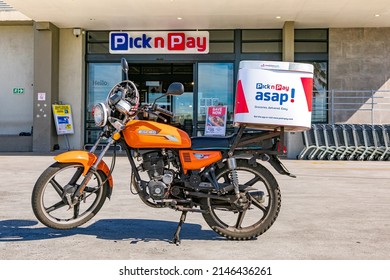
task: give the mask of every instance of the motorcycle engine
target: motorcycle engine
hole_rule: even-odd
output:
[[[159,200],[165,198],[169,190],[169,186],[173,181],[174,176],[172,171],[165,168],[168,164],[167,158],[159,151],[150,151],[152,152],[147,152],[142,155],[143,163],[142,162],[143,169],[147,171],[150,180],[147,185],[147,189],[149,194],[151,198],[155,200]]]

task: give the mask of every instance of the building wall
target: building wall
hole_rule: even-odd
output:
[[[73,29],[60,29],[60,40],[59,75],[59,100],[66,104],[70,104],[71,106],[73,123],[75,128],[74,131],[76,133],[67,136],[70,149],[78,149],[83,148],[84,140],[84,131],[85,85],[85,71],[84,54],[85,36],[81,35],[77,37],[73,34]],[[61,150],[68,149],[65,136],[59,136],[58,142]]]
[[[64,136],[57,137],[51,125],[45,126],[40,125],[35,115],[40,114],[36,99],[38,88],[34,89],[34,65],[40,69],[43,65],[38,65],[34,60],[34,28],[33,23],[25,25],[0,25],[0,51],[1,55],[0,80],[0,142],[1,146],[0,151],[50,151],[55,143],[59,144],[61,150],[69,149],[78,149],[83,148],[84,138],[84,104],[85,94],[84,73],[85,69],[84,56],[84,36],[77,37],[73,35],[73,29],[61,29],[59,33],[59,62],[51,61],[50,64],[54,64],[55,69],[51,70],[59,73],[59,81],[56,87],[49,91],[58,92],[58,97],[53,98],[47,105],[49,111],[45,112],[48,119],[52,120],[51,103],[58,101],[72,105],[72,115],[76,133],[67,136],[68,142]],[[35,123],[35,133],[40,140],[34,147],[32,137],[19,137],[20,132],[30,132]],[[46,134],[53,138],[49,145],[42,142],[42,133]],[[23,94],[13,94],[13,88],[23,88]],[[51,76],[40,75],[40,79],[49,80]],[[34,116],[34,109],[38,110]],[[48,147],[40,147],[43,145]]]
[[[329,90],[347,90],[352,91],[369,90],[388,91],[374,93],[385,101],[390,96],[390,28],[331,28],[329,32]],[[17,135],[21,132],[29,132],[34,122],[34,92],[33,88],[34,80],[34,56],[34,26],[30,23],[23,25],[0,25],[0,50],[1,56],[0,79],[0,136],[11,135]],[[72,112],[75,129],[75,134],[68,136],[70,150],[83,148],[84,138],[85,71],[85,39],[83,35],[75,37],[72,29],[59,29],[59,54],[58,71],[59,75],[58,96],[59,101],[72,105]],[[360,107],[350,111],[342,110],[337,112],[335,122],[343,122],[366,123],[369,117]],[[375,116],[375,122],[388,123],[390,116],[385,111]],[[67,149],[68,144],[63,136],[59,136],[57,141],[61,149]],[[24,94],[13,94],[13,88],[24,88]],[[390,107],[384,103],[383,108]],[[362,102],[371,103],[368,99]],[[299,150],[295,145],[290,147]],[[48,151],[52,147],[47,147]]]
[[[53,150],[57,142],[57,135],[55,132],[55,126],[53,118],[51,105],[58,100],[59,78],[59,29],[53,24],[49,22],[34,22],[34,86],[33,109],[34,107],[33,122],[34,129],[33,138],[33,152],[47,152]]]
[[[32,24],[26,25],[4,26],[0,25],[0,52],[1,56],[0,63],[0,131],[0,135],[18,135],[22,132],[30,132],[33,124],[33,66],[34,62],[33,47],[33,29]],[[13,94],[13,88],[21,88],[25,91],[21,94]]]
[[[333,28],[329,30],[329,90],[334,90],[355,91],[354,93],[345,93],[339,94],[344,96],[351,95],[358,104],[344,106],[344,110],[336,110],[335,115],[334,122],[357,123],[369,123],[372,121],[375,123],[389,123],[390,115],[389,109],[378,112],[373,116],[370,110],[372,103],[383,103],[374,105],[379,109],[385,109],[389,107],[390,103],[389,95],[390,85],[390,28]],[[337,101],[354,102],[353,99],[340,99]],[[366,97],[371,94],[372,89],[374,93],[374,100]],[[365,91],[360,93],[356,91]]]

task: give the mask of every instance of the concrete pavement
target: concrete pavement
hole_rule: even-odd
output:
[[[122,156],[118,157],[114,174],[114,193],[93,220],[80,228],[68,231],[53,230],[38,223],[32,211],[30,202],[33,185],[42,171],[52,163],[54,154],[40,155],[32,154],[12,154],[2,153],[0,158],[0,255],[2,260],[118,260],[122,259],[167,260],[181,259],[186,260],[222,259],[307,260],[329,259],[346,260],[367,260],[390,259],[390,162],[336,161],[314,161],[282,160],[289,171],[297,176],[295,179],[277,174],[268,163],[264,164],[275,176],[280,186],[282,195],[282,207],[278,218],[274,224],[266,233],[251,241],[229,241],[222,238],[211,230],[203,220],[201,214],[189,213],[181,233],[182,244],[178,246],[169,243],[179,221],[180,213],[169,209],[152,209],[143,204],[138,197],[131,194],[129,190],[130,168],[127,158]]]

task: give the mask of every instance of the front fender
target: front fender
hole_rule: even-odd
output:
[[[89,152],[85,151],[67,151],[69,152],[62,153],[54,157],[54,158],[57,162],[64,163],[78,163],[82,164],[84,168],[83,175],[84,176],[85,176],[91,167],[96,161],[97,160],[97,156]],[[112,189],[113,185],[113,179],[109,169],[106,163],[102,160],[99,164],[97,168],[99,170],[100,170],[105,173],[108,179],[109,185]]]

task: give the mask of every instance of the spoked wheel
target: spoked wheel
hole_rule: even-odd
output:
[[[74,228],[83,224],[90,220],[102,207],[107,196],[108,188],[107,176],[101,170],[94,173],[78,203],[71,208],[69,206],[66,199],[66,194],[73,194],[83,179],[82,173],[84,169],[82,165],[77,163],[55,163],[46,169],[38,179],[34,187],[32,195],[32,207],[35,215],[40,222],[49,227],[57,229],[69,229]]]
[[[201,208],[206,211],[203,216],[208,225],[216,232],[220,235],[229,239],[240,240],[245,240],[252,239],[262,234],[269,229],[276,219],[280,210],[281,202],[281,196],[279,187],[276,180],[269,170],[258,164],[255,166],[248,164],[247,160],[237,160],[237,167],[240,190],[240,197],[238,203],[233,203],[226,201],[213,198],[204,198],[201,203]],[[230,170],[226,166],[216,171],[216,177],[219,183],[226,183],[230,184]],[[234,199],[235,194],[232,192],[227,195]]]

